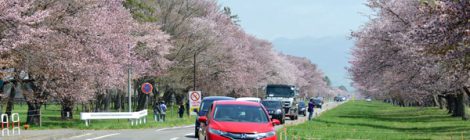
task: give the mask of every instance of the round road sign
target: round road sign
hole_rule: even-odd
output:
[[[192,92],[191,95],[191,97],[190,97],[192,101],[198,101],[200,98],[200,94],[199,96],[198,92]]]
[[[153,88],[153,86],[149,83],[144,83],[143,85],[142,83],[141,90],[142,92],[146,94],[148,94],[152,92]]]

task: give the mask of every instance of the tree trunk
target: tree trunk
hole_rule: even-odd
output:
[[[469,116],[466,110],[467,110],[468,106],[468,95],[466,89],[468,89],[464,87],[464,88],[461,89],[461,94],[459,100],[461,100],[459,106],[460,104],[461,114],[462,112],[461,116],[462,114],[462,120],[468,120],[469,118]]]
[[[437,106],[441,107],[440,102],[439,104],[439,99],[438,95],[434,95],[432,96],[433,102],[433,106]]]
[[[138,101],[136,111],[139,111],[145,109],[145,108],[148,103],[147,99],[148,99],[147,97],[148,95],[141,92],[138,92],[137,103]]]
[[[37,103],[35,103],[27,102],[28,107],[27,118],[27,124],[34,125],[35,125],[39,126],[40,124],[40,112],[41,104]]]
[[[110,90],[106,90],[106,92],[104,96],[102,110],[106,112],[107,112],[109,111],[111,96]]]
[[[443,104],[444,100],[442,98],[444,97],[441,95],[436,96],[439,98],[437,98],[438,100],[438,105],[440,109],[443,109],[444,107],[444,102]]]
[[[461,117],[463,112],[461,111],[463,110],[461,106],[462,102],[462,93],[458,91],[456,96],[453,96],[454,100],[453,98],[454,101],[453,106],[454,104],[454,108],[452,116],[457,117]]]
[[[41,115],[40,110],[43,103],[45,108],[47,104],[44,104],[44,101],[48,99],[47,98],[48,94],[44,92],[38,91],[38,88],[34,85],[32,81],[24,81],[22,82],[18,82],[19,88],[22,92],[22,94],[28,106],[28,110],[27,114],[26,123],[32,125],[40,125],[40,121]]]
[[[74,104],[73,102],[68,100],[69,99],[66,99],[61,102],[62,107],[61,116],[61,118],[64,120],[68,120],[73,119],[73,110]]]
[[[98,92],[96,96],[95,107],[94,112],[100,112],[104,109],[102,109],[104,97],[103,97],[104,95],[99,93]]]
[[[120,97],[119,101],[120,99],[120,105],[119,105],[123,111],[126,110],[126,101],[127,97],[126,99],[126,93],[122,91],[120,91],[119,94],[120,94],[119,99]]]
[[[454,102],[453,98],[454,99],[452,96],[454,95],[448,94],[444,97],[446,97],[447,106],[448,114],[453,114],[454,109],[455,105],[454,107]]]
[[[15,84],[12,82],[11,81],[8,85],[9,88],[7,89],[6,94],[7,92],[6,96],[8,96],[8,100],[7,104],[6,111],[5,113],[9,116],[11,116],[12,111],[14,107],[14,100],[16,93],[16,84]]]
[[[463,90],[463,92],[468,96],[466,97],[470,97],[470,91],[468,87],[464,87]]]
[[[121,111],[122,103],[121,92],[117,89],[115,89],[114,92],[115,93],[113,97],[114,107],[113,107],[114,109],[119,111],[120,113]]]

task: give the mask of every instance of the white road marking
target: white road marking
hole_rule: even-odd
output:
[[[91,135],[93,134],[89,133],[86,133],[84,134],[75,136],[68,138],[70,139],[74,139],[86,136]]]
[[[157,132],[169,129],[170,128],[163,128],[161,129],[154,130]]]
[[[177,140],[179,138],[177,137],[173,137],[175,138],[171,138],[170,140]]]
[[[189,125],[187,126],[180,126],[168,128],[163,128],[155,130],[157,132],[165,130],[177,129],[188,128],[195,127],[195,125]]]
[[[184,136],[191,136],[196,134],[194,133],[189,133]]]
[[[85,139],[88,140],[94,140],[101,139],[106,137],[115,136],[113,135],[118,135],[121,133],[113,133],[115,134],[104,135],[102,136],[89,139]]]

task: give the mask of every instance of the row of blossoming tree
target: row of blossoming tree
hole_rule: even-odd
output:
[[[351,33],[356,42],[355,48],[353,48],[350,72],[354,81],[354,86],[365,95],[385,100],[394,104],[405,106],[432,106],[437,105],[448,110],[454,116],[460,116],[468,120],[466,109],[469,103],[470,65],[470,1],[464,0],[369,0],[368,5],[374,12],[370,17],[370,21],[358,31]]]
[[[180,104],[191,89],[202,90],[204,95],[263,96],[257,93],[268,83],[279,84],[283,83],[297,85],[301,89],[303,97],[322,96],[330,96],[346,92],[328,86],[322,79],[324,75],[309,59],[281,54],[273,50],[271,43],[247,34],[237,24],[237,17],[231,13],[230,8],[221,8],[214,0],[98,0],[70,0],[66,1],[56,0],[9,0],[0,2],[0,53],[2,68],[15,68],[11,73],[3,73],[2,78],[14,76],[13,80],[5,80],[3,91],[0,98],[2,104],[7,103],[6,113],[10,113],[16,91],[20,91],[28,105],[28,116],[27,123],[36,125],[39,121],[38,110],[47,102],[54,101],[62,106],[62,118],[70,119],[72,111],[80,104],[85,111],[108,111],[112,109],[124,109],[126,99],[127,77],[130,68],[135,97],[135,110],[143,109],[159,98],[169,101],[173,94]],[[149,98],[138,90],[143,82],[149,82],[157,86]]]

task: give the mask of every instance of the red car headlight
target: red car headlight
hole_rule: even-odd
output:
[[[209,131],[210,133],[218,135],[223,136],[229,133],[220,130],[214,129],[209,127],[208,129],[208,133]]]
[[[250,138],[262,139],[263,138],[268,138],[276,135],[276,132],[274,131],[269,131],[271,132],[262,133],[250,134],[246,135]]]

